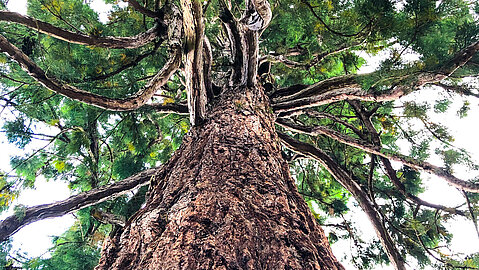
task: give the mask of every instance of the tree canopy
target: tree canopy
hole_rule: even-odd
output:
[[[3,124],[1,131],[9,142],[25,151],[11,158],[11,170],[0,172],[0,211],[8,210],[23,190],[34,188],[38,178],[67,182],[74,196],[57,204],[27,207],[16,204],[13,215],[0,223],[0,240],[6,240],[20,228],[40,219],[75,212],[77,221],[67,232],[53,238],[50,258],[28,258],[11,252],[8,241],[1,243],[0,262],[8,269],[93,269],[99,259],[102,241],[138,211],[144,202],[152,170],[167,162],[191,127],[200,125],[208,104],[194,93],[202,89],[196,82],[206,85],[205,98],[210,102],[230,81],[241,81],[243,55],[241,37],[238,33],[241,23],[259,35],[257,60],[257,76],[245,77],[245,85],[261,85],[269,97],[279,136],[284,146],[283,157],[288,161],[299,192],[304,197],[317,221],[328,230],[330,244],[348,240],[352,245],[346,258],[358,269],[369,269],[381,264],[396,264],[405,261],[412,267],[443,269],[479,269],[479,254],[459,254],[447,247],[453,237],[446,224],[455,220],[468,223],[478,232],[471,237],[478,237],[479,193],[478,167],[466,149],[457,147],[445,123],[432,121],[431,115],[447,113],[454,99],[464,102],[456,113],[458,118],[466,117],[472,100],[479,98],[479,2],[463,0],[306,0],[234,1],[216,0],[201,1],[103,0],[113,7],[104,23],[86,0],[28,0],[28,16],[8,11],[6,7],[8,0],[0,0],[0,107]],[[463,194],[461,205],[443,205],[422,200],[421,195],[427,188],[425,174],[435,175]],[[346,214],[360,208],[373,225],[358,224]],[[405,101],[400,99],[421,90],[437,91],[437,96]],[[371,243],[358,233],[361,226],[373,226],[378,236]],[[364,54],[376,55],[379,67],[369,73],[360,72],[369,59]],[[458,170],[470,170],[468,180],[455,176]],[[205,77],[198,78],[194,69],[204,71]],[[246,35],[247,44],[255,39]]]

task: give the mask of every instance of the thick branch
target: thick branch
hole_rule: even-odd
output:
[[[48,23],[40,21],[34,18],[28,16],[24,16],[16,12],[4,11],[0,11],[0,21],[5,21],[17,23],[39,31],[40,32],[67,42],[71,43],[101,47],[121,49],[130,48],[137,48],[146,45],[158,36],[158,27],[156,26],[141,34],[131,37],[99,37],[80,34],[65,30]]]
[[[53,78],[49,78],[42,69],[38,66],[27,56],[23,52],[13,45],[4,37],[0,34],[0,49],[10,55],[14,60],[18,62],[27,73],[39,82],[54,92],[81,102],[109,110],[116,111],[125,111],[137,109],[146,103],[162,85],[166,83],[171,75],[178,69],[181,61],[181,46],[175,46],[172,48],[171,57],[165,65],[150,81],[141,91],[130,97],[122,99],[115,99],[102,96],[85,91],[61,82]]]
[[[285,91],[285,95],[281,95],[273,99],[273,103],[282,103],[288,101],[296,100],[307,97],[316,96],[334,91],[334,90],[347,89],[349,88],[354,89],[361,90],[361,86],[358,82],[361,76],[366,76],[364,75],[345,75],[347,76],[342,76],[330,78],[317,83],[310,86],[304,87],[298,91],[293,92],[289,94],[287,93],[289,92],[279,88],[278,92]],[[292,86],[290,88],[300,88],[302,87]]]
[[[13,234],[23,227],[34,222],[44,219],[49,218],[62,216],[72,212],[117,197],[133,189],[149,184],[150,179],[156,176],[161,169],[157,168],[146,170],[140,173],[113,184],[88,191],[71,197],[62,201],[31,207],[24,209],[22,213],[18,213],[7,218],[0,222],[0,242],[4,241]]]
[[[366,152],[380,156],[403,164],[416,170],[422,170],[428,173],[430,173],[442,178],[453,186],[466,191],[475,193],[479,193],[479,185],[475,183],[465,181],[458,178],[449,173],[446,169],[436,166],[424,161],[418,161],[414,159],[397,154],[391,153],[387,150],[375,145],[370,144],[366,141],[354,138],[340,133],[322,126],[314,127],[310,127],[298,125],[290,121],[283,119],[277,119],[276,123],[289,130],[314,136],[323,135],[331,138],[340,142],[362,150]]]
[[[367,76],[368,74],[343,76],[322,81],[303,89],[288,96],[279,97],[274,99],[273,108],[277,113],[298,110],[305,108],[318,106],[344,100],[352,100],[371,101],[378,102],[395,100],[413,91],[418,89],[425,84],[438,82],[448,77],[455,71],[466,63],[479,49],[479,42],[476,42],[460,51],[446,64],[436,72],[423,72],[409,75],[403,78],[400,83],[389,90],[376,93],[373,91],[367,92],[362,89],[358,82],[361,77]]]
[[[373,204],[366,193],[361,188],[349,175],[346,171],[345,171],[328,155],[312,145],[298,141],[282,133],[278,133],[284,145],[294,151],[316,160],[322,164],[338,182],[350,192],[358,202],[363,210],[366,214],[373,225],[377,235],[379,238],[392,264],[394,265],[395,269],[405,270],[404,261],[390,236]]]
[[[200,125],[206,116],[206,111],[207,95],[204,80],[203,67],[204,69],[203,54],[204,27],[202,9],[200,0],[181,0],[181,4],[183,12],[183,27],[186,39],[186,51],[185,68],[186,86],[188,102],[188,107],[190,114],[190,121],[192,125]]]

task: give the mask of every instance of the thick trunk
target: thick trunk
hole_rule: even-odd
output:
[[[274,119],[267,99],[260,89],[227,89],[208,111],[205,123],[192,129],[177,152],[167,164],[168,168],[154,178],[146,206],[131,219],[124,228],[106,241],[100,263],[96,269],[290,269],[343,269],[333,255],[323,231],[317,224],[304,201],[297,192],[287,166],[280,154],[280,144],[274,128]]]

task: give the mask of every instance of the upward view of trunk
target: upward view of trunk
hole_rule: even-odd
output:
[[[192,128],[180,148],[161,172],[152,178],[149,196],[145,207],[129,220],[124,228],[116,232],[105,242],[101,260],[96,269],[295,269],[344,269],[331,252],[328,241],[322,230],[317,224],[303,199],[298,193],[285,161],[281,158],[279,141],[274,128],[274,118],[267,99],[260,88],[233,87],[224,91],[208,110],[206,120],[203,124]]]

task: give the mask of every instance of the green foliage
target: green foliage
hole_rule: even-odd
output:
[[[274,87],[315,83],[329,78],[357,73],[367,60],[358,55],[384,55],[374,73],[357,76],[357,83],[368,93],[381,94],[399,85],[409,86],[421,71],[434,73],[458,51],[479,38],[479,3],[457,0],[444,1],[418,0],[397,1],[391,0],[293,0],[289,1],[270,1],[274,17],[260,38],[260,55],[271,60],[272,66],[267,76]],[[11,159],[12,172],[0,174],[0,210],[6,210],[22,190],[34,187],[38,177],[67,182],[72,191],[81,192],[118,181],[144,170],[167,162],[189,129],[188,119],[175,115],[166,115],[147,109],[125,112],[109,112],[65,98],[52,92],[36,82],[8,57],[0,53],[0,97],[8,113],[1,128],[9,141],[25,151]],[[296,139],[312,144],[329,155],[374,202],[402,255],[423,267],[432,265],[437,268],[456,266],[478,267],[479,255],[475,254],[462,258],[439,254],[446,264],[436,265],[428,251],[434,252],[450,242],[452,236],[445,228],[451,214],[417,206],[405,194],[418,196],[425,188],[420,174],[405,165],[396,171],[396,176],[404,187],[403,193],[388,178],[379,157],[325,136],[294,135]],[[25,53],[50,75],[86,91],[114,98],[123,98],[138,92],[166,61],[168,48],[163,44],[152,44],[136,49],[109,49],[68,43],[16,24],[0,22],[0,33]],[[443,159],[447,171],[452,171],[456,163],[475,168],[465,150],[453,147],[454,139],[444,124],[430,120],[433,113],[446,114],[453,103],[450,95],[424,101],[361,103],[378,134],[383,153],[394,154],[409,148],[409,157],[422,162],[435,154]],[[370,269],[389,262],[379,241],[369,241],[360,234],[360,225],[350,216],[358,206],[350,193],[336,181],[322,165],[316,162],[296,158],[291,164],[291,171],[300,192],[308,203],[316,219],[327,228],[330,242],[351,241],[352,262],[357,269]],[[116,227],[101,220],[94,215],[101,210],[126,219],[135,213],[144,202],[147,187],[143,187],[132,196],[125,196],[76,212],[77,221],[67,232],[54,238],[50,258],[29,258],[22,267],[26,269],[92,269],[98,260],[100,243]],[[113,5],[107,24],[101,22],[86,0],[29,0],[28,15],[62,28],[92,36],[133,36],[153,26],[155,21],[127,7],[121,8],[115,0],[104,0]],[[293,118],[294,122],[307,126],[321,126],[371,145],[375,143],[366,125],[349,101],[341,101],[313,108],[305,114]],[[232,62],[224,45],[229,44],[218,16],[218,1],[212,1],[205,10],[206,33],[213,48],[213,80],[220,83],[230,76]],[[178,71],[159,92],[161,99],[155,97],[153,102],[180,103],[187,101],[183,75]],[[446,83],[447,89],[467,97],[477,95],[477,90],[464,84],[459,78],[479,73],[477,54],[468,65],[455,72],[457,78]],[[10,246],[6,243],[0,246],[0,262],[7,266],[12,265]],[[243,0],[232,1],[232,12],[240,18],[244,5]],[[464,98],[463,106],[456,112],[459,117],[465,117],[473,105]],[[478,195],[469,194],[472,211],[477,220]],[[115,72],[145,54],[150,56],[120,72]],[[24,206],[17,206],[14,211],[19,219],[24,217]],[[156,1],[139,1],[152,11]],[[4,10],[6,1],[0,0],[0,8]],[[417,60],[408,60],[410,54],[417,56]]]
[[[30,128],[30,127],[25,125],[25,119],[20,117],[12,121],[6,121],[2,128],[6,131],[5,133],[7,138],[10,143],[15,143],[18,147],[23,148],[30,142],[32,138],[31,137],[32,132]]]

